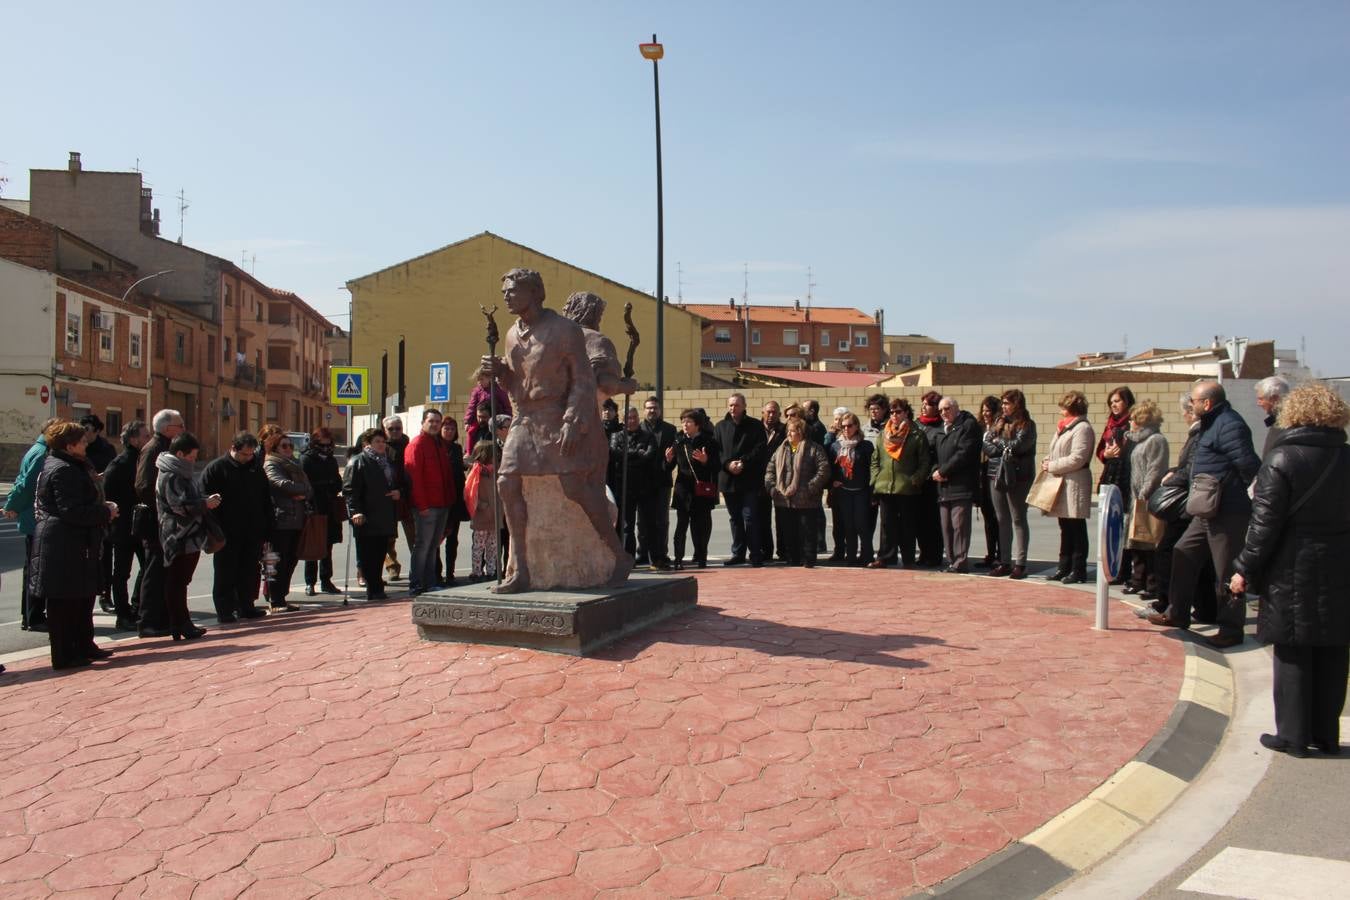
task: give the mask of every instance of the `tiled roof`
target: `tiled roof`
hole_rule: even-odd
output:
[[[737,371],[748,377],[759,377],[822,387],[836,387],[840,388],[863,387],[891,378],[891,374],[879,372],[833,372],[810,370],[786,369],[742,368]]]
[[[750,322],[769,323],[805,323],[808,312],[812,323],[831,325],[875,326],[876,322],[872,317],[855,308],[839,308],[817,307],[799,309],[793,306],[760,306],[751,304],[748,309]],[[736,322],[742,306],[733,311],[728,304],[684,304],[682,309],[713,322]]]

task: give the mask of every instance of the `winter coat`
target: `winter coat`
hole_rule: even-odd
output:
[[[1025,486],[1034,481],[1038,467],[1036,463],[1037,431],[1035,422],[1028,418],[1020,429],[996,421],[994,427],[984,433],[982,445],[987,460],[986,475],[991,480],[997,477],[1004,456],[1008,453],[1013,476],[1013,486]]]
[[[916,496],[922,494],[931,470],[931,455],[929,442],[922,429],[912,424],[899,460],[894,460],[885,449],[885,428],[873,442],[874,451],[871,457],[871,487],[874,495]]]
[[[157,432],[142,449],[138,459],[135,486],[138,503],[146,505],[152,510],[156,509],[156,498],[155,494],[158,480],[158,471],[156,461],[159,455],[168,450],[170,439]]]
[[[1162,435],[1155,425],[1127,432],[1126,439],[1133,447],[1130,451],[1129,484],[1130,494],[1122,500],[1131,501],[1138,499],[1147,500],[1158,486],[1167,470],[1169,447],[1166,437]],[[1131,505],[1126,502],[1127,511]]]
[[[640,429],[649,435],[654,447],[654,456],[652,466],[653,479],[652,484],[666,491],[671,485],[671,474],[675,468],[675,461],[666,462],[665,451],[673,447],[679,433],[674,425],[663,420],[653,422],[644,418],[640,423]]]
[[[119,516],[111,522],[109,539],[115,543],[123,544],[132,540],[131,527],[136,498],[134,483],[139,451],[136,447],[128,446],[103,470],[103,491],[104,499],[118,503]]]
[[[621,430],[610,436],[607,482],[617,499],[624,487],[624,462],[626,454],[628,467],[626,486],[630,496],[649,490],[654,484],[654,464],[656,449],[650,434],[639,428],[633,431]]]
[[[104,472],[109,464],[116,458],[118,451],[102,434],[98,434],[86,447],[86,457],[95,472],[100,474]]]
[[[4,504],[4,511],[18,512],[18,529],[20,534],[33,535],[35,531],[34,497],[37,483],[48,455],[48,448],[44,437],[40,435],[22,458],[18,474]]]
[[[512,415],[512,408],[508,392],[498,383],[494,383],[491,392],[479,384],[475,384],[466,407],[463,421],[470,451],[482,435],[478,435],[479,427],[476,410],[481,406],[489,407],[490,413],[493,409],[492,399],[495,394],[495,414]]]
[[[179,556],[200,552],[207,544],[209,534],[201,520],[209,514],[205,497],[196,482],[193,463],[172,453],[163,453],[156,459],[156,467],[159,473],[156,490],[159,536],[166,565],[173,563]]]
[[[714,433],[718,444],[720,468],[718,479],[719,490],[723,493],[745,493],[754,495],[763,490],[765,471],[769,459],[766,446],[767,435],[761,421],[745,414],[738,424],[729,413],[715,426]],[[732,474],[726,467],[738,459],[745,465],[739,474]]]
[[[1048,452],[1049,474],[1061,476],[1063,484],[1055,503],[1049,514],[1058,518],[1086,519],[1090,517],[1093,484],[1089,467],[1094,452],[1095,434],[1091,426],[1084,417],[1079,417],[1053,438]]]
[[[299,463],[292,459],[276,454],[267,454],[264,464],[264,471],[269,484],[274,512],[273,529],[277,531],[299,531],[303,527],[307,512],[307,506],[313,495],[313,491]]]
[[[314,507],[317,512],[327,515],[327,540],[330,545],[341,542],[344,518],[334,515],[336,503],[342,496],[342,476],[333,452],[321,453],[311,444],[300,455],[300,462],[313,491]]]
[[[1264,418],[1264,424],[1267,429],[1266,435],[1263,444],[1261,455],[1262,460],[1265,460],[1278,441],[1284,430],[1276,424],[1278,418],[1277,413],[1273,413]]]
[[[970,411],[960,410],[949,429],[944,428],[936,437],[935,469],[947,479],[938,483],[939,502],[971,502],[977,498],[981,473],[980,458],[982,443],[982,429]]]
[[[382,466],[367,453],[361,452],[352,457],[343,476],[342,490],[350,516],[364,515],[365,519],[362,525],[352,525],[357,537],[391,537],[396,534],[398,521],[396,501],[388,496],[388,492],[395,489],[386,475]]]
[[[35,529],[28,588],[33,595],[52,599],[81,599],[95,597],[100,587],[100,552],[105,527],[111,519],[111,513],[101,500],[91,466],[85,461],[61,451],[54,451],[46,457],[36,481],[34,497]]]
[[[765,424],[766,441],[764,453],[766,460],[771,458],[786,439],[786,428],[784,423],[780,420],[775,427],[771,428]]]
[[[454,504],[456,497],[447,450],[438,435],[420,433],[410,441],[404,456],[404,466],[411,493],[410,501],[413,509],[420,511],[435,509],[448,509]]]
[[[806,432],[805,437],[823,447],[827,439],[828,430],[825,424],[817,418],[806,421]]]
[[[1124,496],[1130,484],[1130,454],[1134,445],[1129,443],[1127,436],[1129,432],[1128,422],[1123,427],[1113,427],[1109,416],[1095,448],[1095,456],[1102,465],[1097,487],[1108,484],[1116,485]],[[1119,446],[1122,452],[1117,456],[1108,458],[1104,455],[1108,446]]]
[[[717,497],[696,497],[695,492],[695,480],[716,483],[720,466],[717,443],[711,434],[700,432],[691,437],[681,434],[675,445],[676,478],[672,498],[672,508],[680,509],[701,508],[713,508],[717,503]],[[698,462],[692,454],[701,448],[709,455],[705,463]]]
[[[842,460],[843,455],[836,440],[827,451],[832,466],[831,483],[831,490],[847,491],[851,493],[870,492],[872,465],[872,457],[875,448],[872,443],[860,437],[853,449],[852,477],[846,477]],[[834,486],[837,481],[839,486]]]
[[[475,507],[470,516],[470,526],[472,530],[492,533],[498,525],[503,529],[507,526],[498,490],[493,486],[494,472],[485,468],[481,471],[480,482]],[[495,520],[492,500],[497,497]]]
[[[470,514],[466,508],[464,497],[464,490],[467,474],[464,457],[464,450],[457,441],[446,442],[446,450],[451,472],[451,478],[456,499],[450,508],[448,524],[453,526],[470,518]]]
[[[1257,637],[1264,642],[1301,646],[1344,646],[1350,643],[1350,547],[1350,452],[1343,429],[1298,425],[1284,431],[1258,472],[1251,518],[1244,547],[1233,565],[1248,580],[1250,589],[1262,595],[1257,622]],[[1330,463],[1334,468],[1313,494],[1290,517],[1290,510],[1316,482]]]
[[[1200,474],[1208,474],[1220,479],[1222,485],[1218,516],[1249,513],[1252,505],[1246,490],[1260,467],[1260,459],[1255,452],[1250,428],[1225,400],[1200,417],[1201,431],[1194,448],[1191,467],[1191,479]]]
[[[930,467],[936,465],[937,437],[943,433],[944,425],[939,416],[936,422],[925,423],[919,418],[914,418],[914,424],[923,434],[929,445],[929,461]],[[931,474],[931,470],[926,476]]]
[[[821,445],[809,439],[803,439],[794,452],[790,442],[785,441],[774,454],[763,476],[763,485],[776,507],[796,509],[820,509],[822,494],[831,482],[832,468],[828,454]],[[785,495],[782,489],[789,482],[792,467],[797,465],[797,454],[801,454],[801,475],[796,492],[790,497]]]
[[[273,528],[275,514],[269,484],[260,458],[256,456],[246,464],[241,464],[227,453],[207,464],[201,475],[201,488],[204,495],[219,494],[222,499],[220,506],[210,512],[220,526],[228,541],[238,546],[262,543]]]

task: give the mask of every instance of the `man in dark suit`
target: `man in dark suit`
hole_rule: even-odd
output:
[[[759,500],[764,491],[764,474],[768,460],[765,450],[767,441],[765,429],[759,420],[746,415],[746,402],[743,394],[735,393],[728,397],[726,417],[716,425],[714,432],[718,444],[721,467],[718,484],[729,513],[732,536],[731,556],[723,565],[743,565],[748,557],[751,566],[762,567],[764,560],[759,511]]]
[[[661,403],[654,395],[644,400],[644,417],[640,428],[648,434],[654,447],[654,453],[649,483],[652,487],[638,510],[640,526],[639,533],[646,536],[647,543],[639,548],[639,558],[646,556],[653,568],[660,570],[670,570],[668,530],[672,488],[672,474],[675,468],[674,446],[677,434],[675,426],[663,420]]]
[[[125,425],[121,437],[123,449],[108,465],[103,474],[104,499],[118,503],[119,514],[111,523],[108,542],[111,546],[113,565],[110,584],[117,629],[131,630],[137,627],[137,615],[130,599],[134,595],[138,604],[145,568],[145,550],[143,544],[132,532],[132,521],[136,504],[135,479],[141,448],[150,440],[150,431],[142,421],[136,420]],[[140,566],[133,593],[128,595],[128,584],[133,560],[139,561]]]

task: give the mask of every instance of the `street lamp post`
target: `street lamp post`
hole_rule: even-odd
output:
[[[132,283],[125,291],[121,298],[125,302],[133,290],[141,284],[154,278],[173,273],[175,270],[163,270],[143,277]]]
[[[663,45],[657,42],[657,36],[653,33],[651,43],[640,44],[640,52],[645,59],[649,59],[653,62],[656,160],[657,230],[657,271],[656,282],[657,306],[656,329],[656,380],[655,391],[656,397],[663,409],[664,379],[664,308],[665,304],[663,278],[663,204],[661,130],[659,93],[659,61],[663,56]]]

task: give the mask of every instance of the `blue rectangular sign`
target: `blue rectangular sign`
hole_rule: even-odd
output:
[[[450,398],[449,390],[450,374],[451,367],[449,362],[439,362],[430,364],[430,387],[429,398],[431,402],[448,402]]]

